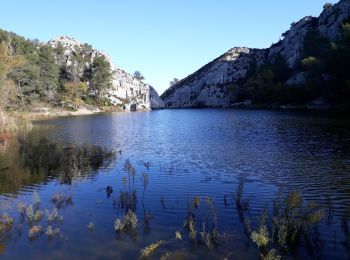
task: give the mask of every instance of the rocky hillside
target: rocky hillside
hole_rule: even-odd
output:
[[[166,90],[162,96],[167,108],[192,107],[223,107],[227,106],[235,100],[236,92],[231,88],[234,88],[234,83],[245,78],[251,62],[256,62],[261,65],[264,61],[266,57],[267,51],[263,50],[244,48],[233,48],[218,58],[209,63],[196,72],[182,80],[177,84]]]
[[[239,101],[238,94],[245,91],[245,84],[251,67],[259,68],[261,65],[273,63],[275,59],[282,57],[290,70],[289,77],[282,84],[289,85],[300,85],[305,84],[306,78],[306,73],[301,66],[302,59],[305,58],[305,39],[312,30],[319,32],[321,37],[325,38],[331,42],[336,40],[339,35],[339,31],[342,23],[348,19],[350,15],[350,0],[342,0],[335,5],[325,4],[323,11],[318,18],[308,16],[296,23],[292,23],[290,30],[284,33],[281,40],[267,49],[234,48],[229,51],[220,57],[214,60],[167,90],[161,96],[167,108],[194,107],[227,107],[238,101]]]
[[[47,44],[55,50],[55,59],[61,68],[61,72],[71,79],[75,80],[84,78],[84,72],[91,67],[95,57],[102,57],[109,62],[112,70],[112,82],[111,87],[107,89],[105,96],[112,105],[119,106],[127,110],[155,109],[164,108],[164,103],[160,98],[158,94],[152,86],[146,84],[120,69],[113,63],[110,57],[106,54],[93,48],[87,44],[83,44],[72,38],[66,36],[62,36],[49,41]]]

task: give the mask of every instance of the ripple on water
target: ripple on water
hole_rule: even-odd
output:
[[[66,256],[70,254],[89,257],[122,256],[138,256],[140,248],[151,242],[172,236],[175,231],[181,229],[188,212],[189,205],[195,196],[201,197],[201,205],[205,208],[206,198],[211,198],[216,209],[220,228],[241,235],[239,241],[245,241],[240,217],[235,207],[234,194],[239,184],[243,182],[243,197],[249,200],[249,216],[254,224],[265,207],[271,207],[276,195],[299,190],[305,199],[316,201],[327,210],[331,207],[334,223],[328,226],[325,221],[320,224],[320,234],[324,248],[324,258],[347,258],[346,250],[342,243],[346,238],[346,225],[349,221],[350,195],[350,123],[345,120],[315,115],[266,111],[222,110],[166,110],[147,113],[103,114],[77,118],[71,117],[39,122],[33,131],[34,139],[46,138],[57,145],[57,150],[46,150],[37,158],[51,158],[53,161],[37,160],[44,163],[39,171],[28,176],[23,174],[12,178],[0,178],[0,187],[11,187],[12,193],[5,189],[1,194],[0,200],[6,204],[14,204],[21,200],[30,201],[32,192],[38,191],[43,201],[42,207],[52,207],[51,196],[55,192],[73,195],[73,205],[62,210],[65,223],[62,229],[65,235],[70,238],[69,243],[58,246],[55,255]],[[115,219],[123,217],[125,209],[117,206],[120,192],[135,192],[137,197],[136,210],[141,231],[143,226],[144,212],[151,213],[151,233],[138,232],[138,239],[124,241],[114,235],[113,226]],[[20,239],[6,256],[15,258],[20,250],[28,251],[27,240]],[[11,152],[15,157],[16,172],[25,158],[23,154],[19,156],[14,147]],[[134,179],[124,168],[125,159],[129,159],[135,171]],[[40,151],[44,149],[34,142],[28,144],[25,151]],[[95,223],[95,231],[86,236],[88,222]],[[250,247],[240,251],[247,251],[249,256],[256,256],[256,251]],[[148,173],[148,182],[146,187],[142,180],[142,173]],[[36,254],[43,248],[33,243],[32,251]],[[91,255],[85,252],[84,245],[89,245],[97,250],[90,250]],[[107,185],[114,189],[110,195],[106,193]],[[194,258],[199,251],[194,250],[190,255]],[[59,160],[59,164],[55,166],[53,158]]]

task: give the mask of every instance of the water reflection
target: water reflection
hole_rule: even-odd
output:
[[[29,185],[38,184],[45,181],[50,177],[54,177],[64,184],[71,184],[73,179],[82,179],[96,175],[100,169],[108,168],[117,158],[115,150],[87,144],[80,145],[59,143],[49,141],[46,137],[38,137],[34,135],[26,135],[18,138],[18,140],[12,140],[11,146],[7,149],[6,153],[0,153],[0,193],[15,193],[24,185]]]

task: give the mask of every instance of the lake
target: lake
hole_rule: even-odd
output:
[[[304,259],[327,258],[348,259],[350,255],[350,121],[342,118],[294,112],[220,109],[184,109],[146,112],[99,114],[87,116],[67,117],[36,122],[31,132],[21,135],[17,138],[0,142],[0,213],[7,213],[12,221],[0,238],[0,258],[5,259],[138,259],[143,249],[153,244],[151,259],[258,259],[260,253],[258,247],[251,239],[251,232],[259,229],[259,217],[266,210],[267,226],[271,233],[272,228],[271,221],[275,202],[284,198],[291,192],[299,192],[309,212],[317,208],[323,211],[323,218],[310,225],[303,217],[299,225],[308,225],[300,234],[299,245],[283,250],[275,243],[269,244],[268,248],[277,248],[283,255]],[[137,223],[124,219],[124,214],[136,213]],[[118,218],[121,225],[115,225]]]

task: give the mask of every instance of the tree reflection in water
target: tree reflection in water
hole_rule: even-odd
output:
[[[71,184],[73,179],[78,178],[85,178],[96,175],[99,170],[108,168],[116,159],[116,151],[98,146],[87,145],[67,144],[55,143],[46,138],[37,139],[33,136],[21,136],[17,141],[13,139],[13,143],[6,152],[0,154],[1,169],[0,176],[0,193],[15,193],[24,185],[31,185],[42,182],[50,176],[58,179],[64,184]]]

